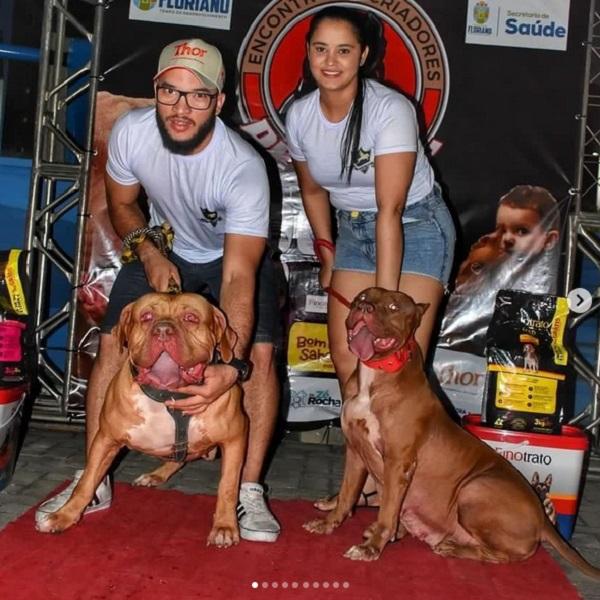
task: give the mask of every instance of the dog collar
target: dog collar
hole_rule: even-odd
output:
[[[388,373],[394,373],[402,370],[408,361],[412,358],[412,354],[416,343],[414,337],[411,337],[400,349],[385,357],[371,360],[361,361],[364,365],[370,368],[387,372]]]
[[[163,403],[169,400],[175,400],[190,398],[193,394],[189,394],[181,392],[172,391],[162,388],[157,388],[148,384],[139,384],[142,391],[150,398],[155,401]],[[130,363],[130,371],[135,380],[139,372],[138,368],[132,363]]]

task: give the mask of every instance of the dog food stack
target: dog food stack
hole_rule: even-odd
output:
[[[564,345],[565,330],[569,311],[566,298],[543,294],[535,294],[514,290],[502,290],[497,293],[494,313],[488,331],[486,348],[487,364],[487,373],[484,399],[486,424],[494,428],[541,433],[559,433],[563,413],[569,405],[569,354]]]
[[[289,405],[287,422],[302,422],[325,421],[339,417],[341,406],[341,394],[329,350],[326,320],[327,312],[327,297],[318,282],[319,264],[306,261],[288,264],[289,274],[290,323],[288,332],[287,365],[289,389]]]
[[[25,254],[19,250],[0,251],[0,387],[11,387],[25,382],[26,378],[25,357],[23,349],[25,337],[26,324],[25,320],[28,313],[26,299]]]
[[[15,467],[22,414],[28,388],[28,370],[25,365],[27,357],[24,350],[26,327],[25,319],[27,314],[26,295],[25,263],[24,254],[19,250],[0,251],[0,490],[4,489],[10,481]]]

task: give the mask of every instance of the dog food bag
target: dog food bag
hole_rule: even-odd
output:
[[[26,295],[28,290],[28,284],[25,271],[25,261],[26,253],[16,249],[12,249],[7,251],[0,251],[0,311],[19,316],[24,316],[28,314],[26,299]]]
[[[569,312],[567,298],[544,294],[536,294],[515,290],[500,290],[496,297],[495,308],[487,334],[486,349],[487,368],[484,398],[485,406],[485,424],[498,429],[544,433],[559,433],[564,408],[569,405],[568,396],[569,355],[564,343],[565,329]]]
[[[341,394],[334,367],[330,357],[327,327],[327,296],[319,284],[319,264],[307,262],[288,263],[289,273],[289,304],[290,310],[287,340],[287,365],[289,405],[287,415],[287,422],[308,422],[332,420],[339,417],[341,406]]]

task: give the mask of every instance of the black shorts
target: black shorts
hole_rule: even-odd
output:
[[[273,343],[279,326],[278,297],[274,265],[267,250],[261,262],[258,274],[255,307],[255,326],[251,343]],[[146,293],[153,291],[148,283],[143,265],[139,260],[123,265],[119,272],[112,288],[106,313],[101,326],[101,333],[109,333],[119,320],[122,309],[128,304]],[[183,291],[202,294],[215,304],[218,304],[222,278],[222,258],[208,263],[191,263],[172,253],[168,257],[178,268],[181,278]]]

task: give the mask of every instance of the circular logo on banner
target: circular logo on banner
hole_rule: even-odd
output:
[[[153,9],[156,3],[156,0],[133,0],[134,5],[139,9],[143,11],[145,11]]]
[[[243,42],[238,56],[239,82],[239,108],[243,122],[242,127],[277,158],[285,154],[284,135],[285,112],[302,83],[302,67],[305,55],[305,38],[312,14],[332,3],[331,0],[313,0],[307,8],[306,3],[293,0],[273,0],[257,16]],[[444,116],[449,90],[449,73],[447,57],[439,34],[425,11],[412,0],[399,0],[395,2],[381,2],[379,6],[368,6],[359,1],[349,2],[335,2],[335,4],[371,11],[382,20],[386,47],[383,63],[385,80],[418,102],[422,108],[428,139],[432,140]]]

